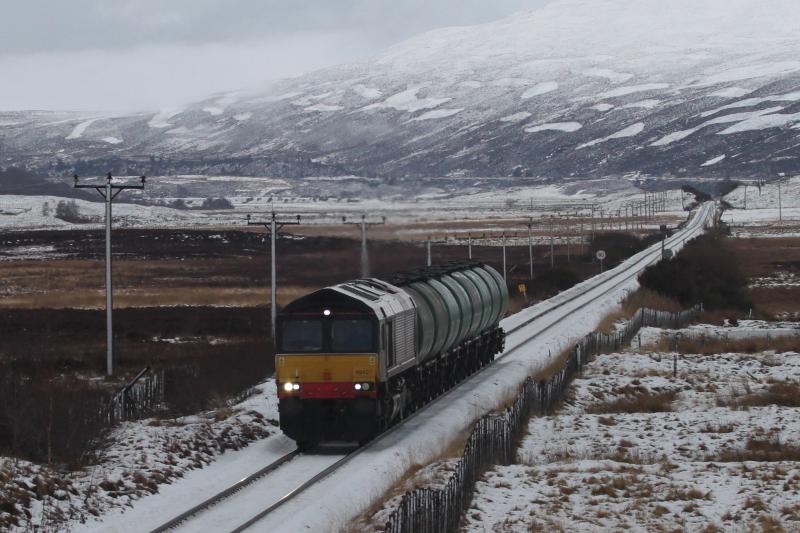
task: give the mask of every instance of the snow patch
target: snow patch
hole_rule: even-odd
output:
[[[458,108],[456,109],[439,109],[428,111],[417,117],[411,120],[417,121],[444,118],[452,116],[464,110],[462,108]]]
[[[501,87],[522,87],[529,86],[532,81],[526,78],[510,77],[506,77],[495,80],[490,83],[492,86]]]
[[[184,109],[180,108],[168,108],[158,112],[152,117],[148,123],[148,126],[159,129],[171,127],[174,125],[168,121],[169,119],[181,113]]]
[[[615,106],[611,104],[605,103],[599,103],[592,106],[590,108],[601,112],[611,111],[610,110],[615,108]]]
[[[706,127],[711,125],[746,121],[750,119],[782,110],[784,107],[774,107],[758,111],[750,112],[736,113],[715,118],[705,122],[696,127],[671,133],[663,137],[650,145],[654,147],[661,146],[665,146],[684,139]]]
[[[800,113],[792,114],[773,114],[753,117],[743,121],[724,130],[718,133],[721,135],[726,135],[743,132],[782,127],[794,123],[800,122]]]
[[[597,68],[593,68],[583,72],[583,75],[591,77],[599,77],[604,78],[616,83],[623,83],[628,81],[634,77],[633,74],[625,73],[620,73],[609,69]]]
[[[344,109],[342,106],[325,104],[321,103],[315,104],[304,108],[304,112],[329,112],[338,111]]]
[[[253,114],[250,112],[242,112],[244,113],[240,113],[233,115],[234,119],[240,122],[244,122],[252,118]]]
[[[532,114],[529,112],[522,111],[524,112],[513,113],[515,114],[508,115],[499,119],[502,122],[506,122],[515,123],[520,122],[529,118]]]
[[[749,79],[766,77],[779,76],[800,70],[800,61],[779,61],[729,69],[710,76],[696,84],[696,86],[703,86]]]
[[[704,167],[712,166],[726,159],[726,155],[724,153],[723,155],[716,157],[713,158],[707,161],[700,166]]]
[[[547,82],[540,83],[530,88],[523,92],[521,96],[522,99],[527,99],[554,91],[559,87],[558,83],[554,81],[549,81]]]
[[[724,98],[738,98],[748,94],[752,91],[737,87],[731,87],[723,89],[710,93],[708,96]]]
[[[670,85],[665,83],[652,83],[650,84],[644,84],[632,86],[626,86],[617,88],[600,94],[600,98],[613,98],[642,92],[666,89],[670,87]]]
[[[472,80],[467,80],[459,83],[459,86],[467,88],[473,88],[473,89],[482,87],[483,85],[480,81]]]
[[[662,103],[658,100],[651,99],[647,99],[627,104],[621,107],[626,108],[634,108],[653,109]]]
[[[795,102],[800,101],[800,91],[778,95],[771,95],[763,97],[758,97],[750,98],[736,102],[711,110],[701,113],[700,117],[705,117],[710,116],[725,110],[746,107],[751,107],[768,102]]]
[[[105,137],[101,138],[101,140],[107,143],[112,144],[120,144],[124,141],[123,140],[119,138],[111,136],[107,136],[109,137]]]
[[[355,93],[364,98],[370,100],[378,98],[382,96],[382,93],[379,89],[365,86],[366,85],[358,84],[352,87],[352,89]]]
[[[563,122],[559,123],[549,123],[525,128],[524,132],[533,133],[545,131],[551,131],[574,132],[579,130],[582,128],[582,124],[577,122]]]
[[[431,97],[423,98],[418,98],[417,93],[425,86],[421,85],[410,87],[404,91],[394,94],[382,102],[374,103],[361,109],[368,110],[386,108],[393,108],[400,111],[414,112],[422,110],[435,108],[453,99],[451,98],[435,98]]]
[[[615,139],[632,137],[642,132],[645,126],[644,123],[639,122],[625,128],[613,134],[601,139],[597,139],[583,144],[577,147],[577,149],[581,149],[593,146]]]
[[[89,126],[99,119],[97,118],[93,118],[80,123],[74,127],[70,134],[64,138],[67,140],[77,139],[81,138],[84,133]]]
[[[223,114],[224,112],[224,108],[218,107],[208,106],[210,107],[204,107],[202,110],[207,113],[213,116],[218,116]]]

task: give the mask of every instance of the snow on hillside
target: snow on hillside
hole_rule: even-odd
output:
[[[255,91],[220,94],[180,108],[126,116],[54,116],[38,113],[0,113],[0,143],[8,160],[50,171],[54,153],[67,165],[77,157],[103,165],[113,157],[134,159],[145,174],[154,174],[151,163],[176,173],[263,175],[286,177],[357,174],[385,177],[464,176],[509,176],[518,166],[535,175],[553,177],[605,176],[633,172],[690,176],[763,174],[764,161],[781,152],[780,170],[800,170],[800,162],[791,152],[800,118],[800,4],[792,0],[773,0],[767,5],[756,0],[561,0],[487,24],[433,30],[396,45],[372,60],[325,69]],[[151,154],[161,159],[148,164]]]

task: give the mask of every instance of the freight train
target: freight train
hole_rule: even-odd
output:
[[[275,364],[281,429],[303,449],[324,441],[349,441],[365,443],[491,361],[504,347],[505,335],[498,323],[507,311],[509,296],[505,281],[494,268],[475,262],[458,262],[396,275],[386,280],[372,278],[355,280],[324,288],[293,301],[278,315]]]

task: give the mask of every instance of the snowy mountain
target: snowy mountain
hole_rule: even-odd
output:
[[[369,61],[340,66],[277,83],[262,91],[221,94],[183,108],[118,116],[43,112],[0,112],[0,165],[20,164],[56,175],[72,172],[121,172],[159,174],[171,172],[287,176],[350,174],[391,178],[429,176],[506,176],[514,174],[554,177],[602,176],[629,173],[684,176],[762,176],[779,172],[800,172],[800,162],[794,152],[800,127],[800,2],[788,0],[562,0],[488,24],[431,31],[404,42]]]

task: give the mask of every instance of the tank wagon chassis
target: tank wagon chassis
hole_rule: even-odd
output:
[[[302,447],[309,447],[321,441],[357,441],[363,444],[491,362],[504,348],[505,334],[498,324],[507,309],[508,293],[502,277],[492,268],[477,262],[451,264],[398,275],[386,281],[373,278],[351,281],[317,291],[288,304],[279,317],[276,368],[281,429]]]

